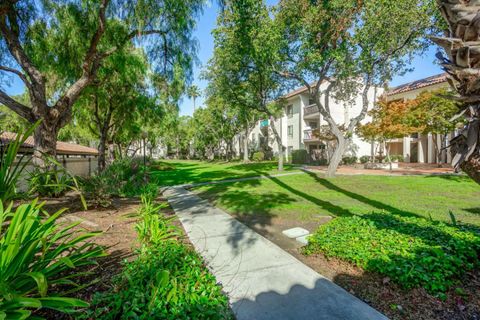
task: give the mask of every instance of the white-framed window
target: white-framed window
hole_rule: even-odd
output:
[[[286,109],[287,116],[289,117],[289,118],[293,116],[293,105],[288,105]]]
[[[288,137],[291,138],[293,137],[293,125],[289,125],[287,129]]]

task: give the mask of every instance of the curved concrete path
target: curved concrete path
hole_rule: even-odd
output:
[[[204,258],[209,268],[223,287],[229,298],[237,320],[270,320],[297,319],[382,320],[387,318],[363,302],[311,269],[277,246],[224,212],[181,187],[173,187],[164,190],[164,194],[175,211],[195,248]]]

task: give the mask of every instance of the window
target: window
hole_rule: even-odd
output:
[[[315,100],[313,98],[309,98],[309,106],[314,105],[315,105]]]
[[[286,110],[287,115],[289,118],[293,116],[293,105],[288,105],[287,108],[287,112]]]
[[[317,129],[318,127],[318,126],[317,122],[313,121],[309,121],[308,124],[308,126],[312,129]]]
[[[287,129],[288,129],[288,137],[291,138],[293,137],[293,125],[289,125]]]

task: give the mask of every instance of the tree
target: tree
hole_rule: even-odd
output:
[[[389,102],[385,99],[381,99],[368,113],[372,118],[371,122],[364,124],[359,124],[357,128],[357,132],[359,136],[368,141],[379,143],[383,149],[389,162],[390,162],[389,151],[386,145],[386,141],[393,139],[400,138],[424,131],[426,126],[416,120],[416,115],[419,112],[413,113],[413,109],[417,106],[417,102],[413,100],[399,101],[393,101]]]
[[[448,75],[448,79],[453,89],[460,96],[456,99],[460,104],[460,114],[465,117],[467,123],[462,132],[450,142],[451,150],[454,155],[452,164],[456,170],[461,169],[480,185],[480,88],[479,84],[480,63],[480,46],[478,42],[480,35],[480,30],[477,25],[480,8],[479,1],[437,0],[440,10],[447,24],[445,30],[445,37],[436,37],[432,40],[444,49],[446,57],[439,53],[437,56]]]
[[[287,82],[304,85],[336,139],[336,148],[331,159],[327,172],[328,178],[334,175],[347,146],[347,141],[352,135],[354,129],[364,118],[371,103],[369,96],[370,89],[376,86],[382,86],[394,75],[406,71],[406,66],[413,54],[426,48],[427,44],[424,37],[432,28],[435,5],[433,0],[368,0],[364,1],[352,0],[312,1],[308,0],[281,0],[275,14],[275,27],[280,35],[275,38],[279,41],[279,61],[274,70]],[[359,94],[362,98],[362,110],[346,124],[335,123],[329,106],[332,99],[347,101]],[[342,125],[346,128],[345,132],[339,129]]]
[[[147,95],[146,77],[148,69],[146,61],[141,51],[130,48],[119,51],[104,61],[104,65],[99,71],[96,79],[90,87],[85,90],[83,96],[80,100],[85,108],[89,110],[89,115],[85,122],[89,124],[91,130],[99,139],[98,149],[99,153],[98,165],[101,172],[107,165],[106,155],[108,144],[113,145],[114,136],[120,134],[120,131],[125,131],[131,128],[131,124],[134,123],[138,113],[147,110],[141,110],[155,105]]]
[[[458,112],[458,104],[452,99],[447,97],[453,96],[445,89],[440,90],[423,92],[418,97],[413,100],[413,105],[410,112],[412,119],[417,126],[423,128],[423,130],[418,132],[425,134],[432,134],[432,138],[434,143],[436,155],[436,161],[441,162],[446,161],[445,156],[442,160],[442,153],[446,156],[445,152],[443,152],[447,146],[447,135],[453,131],[459,125],[461,125],[461,121],[451,121]],[[439,136],[440,141],[437,140]]]
[[[195,85],[191,85],[187,90],[187,94],[189,98],[193,100],[193,111],[195,114],[196,106],[196,97],[197,99],[200,95],[201,97],[200,89]]]
[[[242,118],[246,141],[252,127],[260,117],[267,117],[275,137],[278,148],[278,170],[283,170],[283,154],[284,148],[280,134],[275,126],[276,119],[282,114],[283,106],[280,102],[271,103],[277,99],[278,87],[272,67],[276,54],[276,46],[277,40],[273,31],[270,13],[263,1],[247,0],[239,1],[226,1],[218,21],[218,26],[214,31],[215,45],[214,56],[210,62],[207,74],[209,81],[210,91],[219,96],[230,105],[232,109],[236,109],[238,117]],[[244,144],[244,160],[248,162],[248,142]]]
[[[192,0],[178,1],[174,0],[118,1],[103,0],[99,1],[46,1],[13,0],[2,2],[0,13],[0,71],[17,76],[24,83],[28,93],[31,107],[17,101],[11,97],[4,91],[0,89],[0,102],[25,119],[32,123],[40,119],[44,120],[34,133],[36,162],[43,166],[42,153],[56,155],[56,141],[59,130],[70,121],[73,104],[77,101],[81,94],[94,80],[105,59],[135,41],[145,47],[152,63],[155,63],[156,71],[168,78],[172,75],[175,66],[181,65],[186,73],[190,71],[192,56],[195,51],[195,42],[192,37],[196,14],[201,10],[204,0]]]

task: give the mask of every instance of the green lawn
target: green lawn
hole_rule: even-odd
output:
[[[314,174],[307,174],[225,184],[201,187],[195,189],[201,196],[213,200],[221,207],[232,213],[243,214],[260,214],[289,217],[293,219],[306,220],[315,219],[320,215],[341,216],[363,215],[373,212],[385,212],[403,216],[423,217],[443,221],[450,221],[450,209],[460,221],[480,226],[480,186],[463,176],[404,176],[400,177],[386,176],[339,176],[333,179],[325,179]]]
[[[388,277],[405,288],[421,287],[443,298],[445,292],[460,279],[465,272],[479,266],[480,242],[480,186],[463,176],[342,176],[332,179],[326,179],[311,173],[306,174],[199,187],[195,189],[199,195],[214,202],[220,207],[243,218],[250,216],[261,217],[264,223],[269,223],[275,217],[289,220],[301,225],[319,220],[326,214],[337,219],[319,227],[310,239],[310,244],[304,250],[305,254],[320,253],[348,261],[367,270],[376,272]]]
[[[159,185],[163,186],[167,186],[214,181],[237,178],[242,178],[268,174],[277,174],[277,162],[268,162],[244,164],[240,162],[209,162],[178,160],[167,160],[160,162],[161,165],[165,164],[173,167],[173,170],[160,170],[152,172],[152,176]],[[295,170],[291,165],[285,164],[285,171],[288,172]]]

